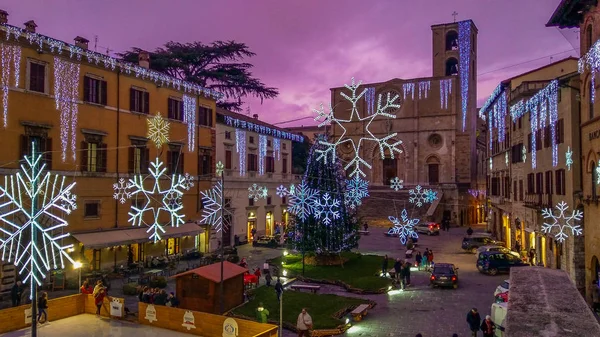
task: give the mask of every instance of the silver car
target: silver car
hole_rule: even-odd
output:
[[[414,228],[417,233],[421,233],[429,235],[439,235],[440,233],[440,225],[434,222],[425,222],[427,223],[422,223],[415,226]]]

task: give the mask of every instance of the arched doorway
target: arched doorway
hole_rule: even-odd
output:
[[[402,143],[398,148],[402,149],[402,153],[394,152],[394,158],[392,159],[387,150],[385,153],[385,157],[382,159],[379,147],[375,145],[371,145],[365,149],[369,157],[365,159],[372,165],[372,169],[367,172],[367,176],[372,184],[390,186],[390,180],[397,177],[406,184],[408,180],[407,166],[408,155]],[[399,139],[393,138],[389,142],[394,142]]]
[[[428,175],[427,177],[430,185],[434,185],[439,184],[440,178],[440,159],[435,156],[430,156],[426,161],[427,167],[427,171]]]
[[[396,157],[392,159],[391,157],[385,156],[387,157],[383,159],[382,172],[383,180],[383,184],[386,185],[390,185],[391,183],[390,181],[397,176],[397,163],[398,159]]]

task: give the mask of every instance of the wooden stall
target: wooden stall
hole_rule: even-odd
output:
[[[219,291],[221,276],[221,264],[220,262],[183,272],[172,277],[176,279],[176,294],[180,301],[180,307],[185,309],[220,314],[220,300]],[[225,261],[223,266],[224,294],[224,311],[227,311],[243,303],[244,297],[244,280],[243,275],[248,270],[235,264]]]
[[[157,306],[150,304],[139,302],[138,307],[139,323],[151,326],[207,337],[239,336],[240,337],[274,337],[278,336],[278,327],[274,325],[255,322],[241,319],[178,308],[174,308],[165,306]]]

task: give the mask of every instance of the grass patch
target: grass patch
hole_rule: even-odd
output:
[[[285,290],[283,297],[283,321],[289,325],[296,326],[298,316],[302,308],[306,307],[308,312],[312,318],[315,329],[333,329],[345,323],[345,319],[338,319],[332,316],[337,312],[348,307],[369,303],[369,301],[355,298],[344,297],[331,294],[316,294],[305,292],[291,291]],[[242,306],[233,310],[233,314],[246,316],[256,321],[255,311],[261,301],[270,314],[268,320],[274,322],[279,322],[279,304],[274,287],[262,286],[256,289],[253,299]]]
[[[342,266],[323,266],[305,265],[305,270],[304,277],[316,280],[340,281],[354,288],[366,291],[376,292],[391,285],[391,280],[379,276],[383,257],[375,255],[363,255],[355,253],[346,252],[341,255],[349,260]],[[288,276],[298,276],[302,275],[302,256],[298,254],[285,255],[272,260],[271,263],[277,266],[281,266],[288,272]]]

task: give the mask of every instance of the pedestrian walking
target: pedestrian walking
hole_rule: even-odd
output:
[[[395,262],[393,267],[395,272],[395,281],[396,283],[401,280],[402,262],[400,258],[398,258]]]
[[[43,292],[38,300],[38,314],[37,319],[38,323],[44,323],[48,322],[47,316],[48,302],[48,296],[47,292]],[[44,320],[42,322],[41,319],[42,314],[44,316]]]
[[[94,290],[95,294],[94,295],[95,299],[95,303],[97,310],[95,315],[100,316],[101,312],[101,308],[103,304],[104,298],[107,297],[107,293],[106,288],[102,286],[102,282],[99,282],[100,287],[99,289],[97,284],[98,291]]]
[[[421,263],[423,258],[420,252],[421,251],[417,251],[415,258],[416,264],[416,265],[419,271],[421,270]]]
[[[306,308],[303,308],[301,312],[298,317],[297,322],[298,337],[310,337],[310,330],[312,330],[313,326],[312,318],[311,317],[307,312]]]
[[[411,273],[410,269],[411,267],[411,263],[408,261],[406,261],[404,268],[404,274],[407,288],[409,285],[410,287],[411,281]]]
[[[477,337],[477,332],[478,332],[480,328],[481,318],[476,308],[472,308],[467,315],[466,320],[472,333],[472,337]]]
[[[256,316],[257,320],[261,323],[267,323],[269,314],[270,314],[268,310],[265,308],[264,307],[262,302],[260,302],[259,305],[256,310]]]
[[[427,257],[427,262],[428,268],[432,268],[433,266],[434,255],[432,250],[429,250],[429,253]]]
[[[363,225],[364,230],[365,232],[368,231],[368,223],[365,222]]]
[[[473,234],[473,230],[470,226],[467,230],[467,234],[469,237]]]
[[[265,275],[266,284],[269,288],[271,285],[272,279],[272,275],[271,277],[270,272],[267,272]]]
[[[518,240],[515,241],[515,245],[514,247],[516,252],[520,253],[521,251],[521,246]]]
[[[21,281],[16,281],[11,289],[11,294],[12,306],[14,307],[19,306],[21,302],[21,298],[23,291],[23,289]]]
[[[483,337],[494,337],[494,335],[496,327],[494,323],[492,322],[491,317],[490,315],[486,315],[486,317],[484,321],[483,321],[481,325],[481,329],[483,332]]]
[[[282,300],[281,299],[281,296],[284,290],[284,289],[281,282],[279,276],[275,285],[275,289],[277,296],[278,301]]]
[[[385,277],[387,276],[388,264],[388,259],[389,261],[388,255],[384,255],[386,256],[383,258],[381,270],[382,272],[382,276]]]
[[[534,263],[535,253],[535,249],[533,248],[531,248],[528,253],[529,261],[530,265],[532,265],[533,267]]]

